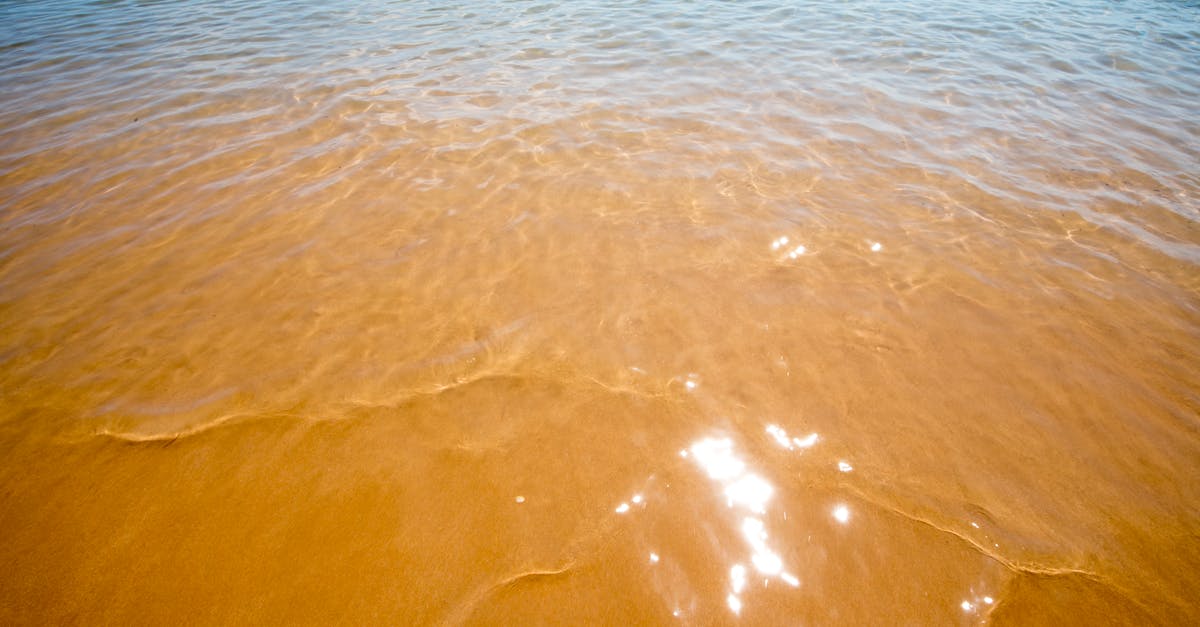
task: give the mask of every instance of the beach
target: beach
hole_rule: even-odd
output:
[[[1200,131],[1200,6],[1177,2],[592,2],[238,2],[36,2],[0,4],[0,598],[0,624],[46,624],[1194,624],[1200,620]]]

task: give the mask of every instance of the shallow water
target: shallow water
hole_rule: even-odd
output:
[[[695,624],[1196,623],[1200,614],[1200,122],[1200,9],[1193,2],[851,2],[704,4],[673,2],[363,2],[350,9],[321,2],[40,2],[0,4],[0,623],[675,623]]]

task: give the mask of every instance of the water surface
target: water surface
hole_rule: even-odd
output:
[[[765,2],[752,3],[600,2],[20,2],[0,4],[0,603],[0,623],[351,623],[1017,624],[1196,623],[1200,614],[1200,113],[1200,7],[1184,2]]]

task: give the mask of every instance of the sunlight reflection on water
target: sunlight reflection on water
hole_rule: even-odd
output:
[[[689,447],[691,457],[721,490],[727,505],[740,519],[739,530],[750,551],[750,562],[758,573],[768,577],[776,577],[796,588],[800,583],[798,576],[784,570],[785,565],[778,551],[768,543],[768,533],[762,518],[774,493],[773,485],[760,475],[749,470],[747,463],[737,454],[730,438],[707,437],[697,441]],[[739,614],[743,606],[742,595],[747,583],[746,568],[743,563],[735,563],[730,570],[730,593],[726,602],[732,612]],[[784,435],[783,439],[790,449],[791,443]]]

